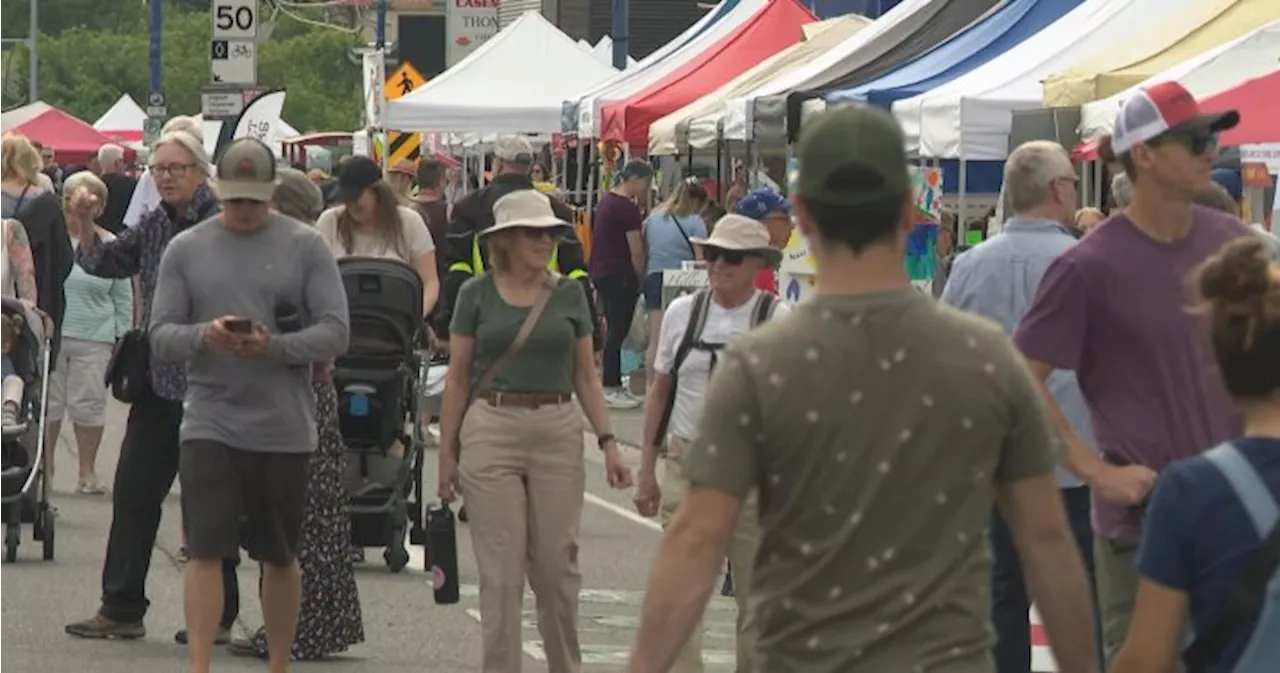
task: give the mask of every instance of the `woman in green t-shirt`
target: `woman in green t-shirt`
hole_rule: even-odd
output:
[[[591,315],[582,287],[546,271],[555,245],[570,225],[554,216],[548,197],[534,190],[517,190],[494,203],[494,225],[484,231],[493,269],[465,283],[459,291],[451,325],[451,362],[442,404],[439,461],[439,497],[449,502],[465,491],[471,532],[479,571],[485,671],[519,671],[522,657],[522,593],[526,576],[539,604],[539,629],[544,636],[550,672],[557,673],[581,669],[581,655],[576,631],[581,580],[576,551],[585,484],[583,411],[605,452],[606,478],[613,488],[629,488],[632,477],[619,452],[594,362]]]

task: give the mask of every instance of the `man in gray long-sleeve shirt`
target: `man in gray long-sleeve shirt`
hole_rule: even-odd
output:
[[[310,380],[311,364],[336,358],[346,350],[349,330],[346,297],[335,259],[313,228],[269,210],[275,181],[275,160],[269,148],[254,139],[232,142],[217,165],[224,212],[176,236],[163,254],[151,316],[152,355],[156,360],[187,363],[188,383],[181,433],[180,478],[189,563],[186,590],[191,673],[207,673],[221,606],[220,559],[235,555],[243,538],[250,556],[263,564],[262,602],[273,673],[287,670],[299,610],[301,587],[297,559],[310,455],[316,445],[315,405]]]

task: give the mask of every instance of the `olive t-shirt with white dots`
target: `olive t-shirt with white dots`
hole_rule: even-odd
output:
[[[762,536],[756,559],[753,592],[757,613],[759,670],[816,673],[879,672],[990,673],[988,524],[999,483],[1052,473],[1058,443],[1028,369],[998,325],[938,304],[913,288],[858,296],[818,297],[781,318],[740,337],[721,356],[709,388],[699,434],[685,461],[691,484],[742,496],[758,485]]]

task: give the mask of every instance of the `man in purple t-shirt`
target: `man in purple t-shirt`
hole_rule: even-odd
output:
[[[628,395],[622,386],[621,369],[622,345],[630,329],[646,263],[642,234],[642,216],[636,201],[647,197],[654,170],[644,161],[630,161],[619,172],[616,185],[599,200],[593,218],[593,240],[589,263],[589,274],[603,305],[607,328],[606,340],[602,355],[603,382],[607,402],[611,408],[634,409],[642,402]]]
[[[1107,655],[1112,656],[1127,634],[1137,579],[1133,565],[1145,502],[1162,468],[1174,460],[1192,456],[1240,433],[1239,421],[1217,374],[1201,322],[1189,309],[1187,274],[1227,242],[1250,232],[1237,218],[1191,204],[1209,185],[1218,132],[1238,124],[1239,113],[1202,114],[1197,103],[1181,85],[1171,82],[1153,86],[1132,96],[1118,113],[1112,138],[1103,138],[1099,150],[1104,160],[1121,163],[1134,186],[1131,205],[1061,255],[1049,268],[1015,334],[1015,341],[1041,382],[1055,369],[1075,371],[1090,412],[1101,456],[1089,450],[1074,433],[1042,384],[1041,390],[1069,447],[1063,463],[1092,488],[1098,594]]]

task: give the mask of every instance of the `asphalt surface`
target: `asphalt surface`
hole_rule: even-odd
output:
[[[147,638],[130,642],[81,640],[64,635],[64,624],[90,616],[98,606],[102,562],[111,515],[110,496],[76,495],[72,436],[67,428],[56,456],[54,504],[58,507],[56,561],[40,561],[40,543],[31,539],[29,526],[25,526],[17,562],[0,567],[0,613],[3,662],[14,671],[142,673],[184,671],[185,649],[173,642],[173,632],[183,625],[181,565],[176,556],[181,540],[177,487],[168,500],[152,561],[147,594],[153,604],[146,619]],[[396,576],[386,571],[379,552],[369,549],[368,562],[356,566],[367,640],[331,662],[297,664],[296,669],[384,673],[451,673],[478,670],[481,652],[474,559],[465,525],[460,527],[459,550],[463,598],[458,605],[436,606],[424,569],[421,551],[415,549],[410,567]],[[632,640],[659,526],[634,514],[629,493],[610,490],[593,440],[588,437],[586,456],[596,469],[588,469],[587,501],[581,526],[580,557],[584,577],[580,625],[585,671],[621,671]],[[705,657],[711,673],[733,669],[733,600],[716,597],[708,608]],[[98,462],[99,480],[111,485],[128,409],[113,402],[108,411],[108,425]],[[240,570],[242,609],[238,634],[262,623],[255,593],[257,568],[247,563]],[[526,603],[525,671],[546,671],[529,596]],[[636,443],[640,424],[639,411],[614,412],[615,433],[625,442]],[[262,671],[265,663],[218,652],[214,669],[222,671]],[[434,492],[434,451],[427,459],[427,492]],[[624,448],[634,466],[639,452]]]

